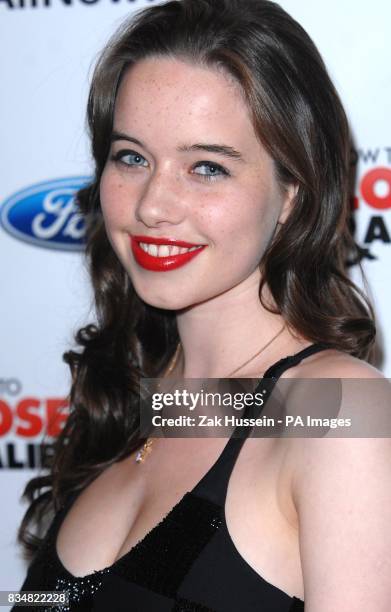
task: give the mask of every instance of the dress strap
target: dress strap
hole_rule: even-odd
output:
[[[205,475],[192,490],[192,493],[205,497],[219,505],[224,506],[230,476],[240,451],[245,440],[252,429],[248,427],[236,427],[219,457]],[[259,381],[253,393],[255,394],[261,387],[266,394],[264,403],[260,413],[256,416],[259,416],[263,410],[279,377],[288,369],[298,364],[304,359],[318,352],[331,348],[331,345],[324,343],[314,343],[295,354],[281,359],[268,368],[264,375]]]
[[[288,369],[299,364],[304,359],[318,352],[331,348],[331,345],[324,343],[314,343],[295,354],[281,359],[268,368],[263,377],[257,386],[256,391],[264,378],[269,378],[278,379],[281,375],[284,372]]]

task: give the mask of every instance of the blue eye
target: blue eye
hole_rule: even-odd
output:
[[[112,161],[119,162],[127,166],[139,166],[143,167],[148,166],[148,162],[143,156],[138,153],[134,151],[128,150],[121,150],[112,156]]]
[[[213,180],[220,176],[228,176],[230,173],[218,164],[212,162],[202,161],[195,166],[194,173],[199,175],[208,180]],[[201,169],[201,172],[196,172],[196,169]]]

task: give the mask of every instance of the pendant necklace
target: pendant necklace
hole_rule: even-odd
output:
[[[252,356],[247,360],[223,378],[229,378],[251,362],[251,361],[257,357],[265,350],[279,337],[286,327],[285,323],[280,330],[259,350]],[[154,438],[148,438],[136,455],[135,462],[139,464],[143,462],[148,454],[151,452]],[[171,373],[175,366],[177,362],[181,347],[181,343],[179,342],[170,363],[167,368],[163,375],[163,378],[167,376]]]

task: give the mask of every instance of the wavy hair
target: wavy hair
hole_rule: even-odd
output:
[[[159,56],[181,58],[202,66],[223,68],[240,84],[248,104],[255,131],[274,161],[277,177],[282,187],[295,183],[298,189],[291,214],[267,249],[260,263],[262,278],[259,295],[266,282],[279,312],[291,329],[314,342],[325,342],[337,349],[363,359],[368,359],[375,335],[374,315],[370,302],[346,275],[346,260],[356,247],[349,231],[349,174],[350,142],[348,125],[342,105],[317,49],[304,29],[278,5],[267,0],[174,0],[144,9],[125,22],[106,46],[95,68],[88,101],[88,119],[95,169],[93,183],[78,193],[79,207],[87,222],[86,252],[95,296],[96,322],[77,331],[76,338],[79,349],[69,351],[63,355],[71,370],[70,413],[63,430],[55,443],[53,460],[48,474],[34,478],[26,486],[24,496],[30,503],[17,534],[29,554],[37,550],[41,537],[28,531],[29,524],[40,525],[44,514],[60,508],[69,494],[82,489],[107,467],[140,447],[138,407],[140,377],[157,377],[174,352],[178,341],[175,313],[147,305],[136,294],[131,282],[108,241],[102,217],[99,195],[100,179],[108,156],[117,91],[125,72],[140,59]]]

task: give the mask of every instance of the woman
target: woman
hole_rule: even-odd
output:
[[[183,378],[310,378],[381,378],[382,374],[366,363],[375,335],[371,306],[345,274],[344,261],[352,246],[347,227],[348,199],[349,139],[345,113],[318,53],[305,31],[276,4],[263,0],[180,0],[148,8],[122,27],[105,50],[95,70],[87,110],[96,169],[94,183],[78,195],[81,208],[88,221],[88,254],[96,299],[97,323],[80,330],[76,338],[83,350],[65,354],[72,371],[71,414],[57,444],[51,475],[32,480],[25,490],[31,502],[19,535],[35,556],[22,589],[68,591],[71,610],[154,610],[283,611],[304,610],[311,612],[388,610],[391,597],[389,584],[390,444],[386,440],[270,438],[247,439],[195,438],[139,439],[139,379],[160,376]],[[52,511],[57,512],[41,547],[27,532],[28,525]]]

